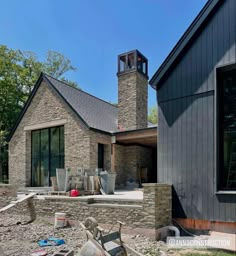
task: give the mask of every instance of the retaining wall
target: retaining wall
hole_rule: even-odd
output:
[[[65,212],[69,220],[80,221],[84,221],[87,217],[91,216],[95,218],[101,226],[104,224],[114,224],[118,220],[123,222],[131,229],[135,229],[135,233],[141,233],[147,235],[152,238],[157,238],[158,234],[157,229],[169,225],[171,222],[171,186],[166,184],[144,184],[143,193],[143,200],[129,200],[122,202],[122,200],[106,200],[104,199],[102,203],[94,203],[84,197],[72,198],[69,197],[49,196],[34,199],[37,216],[48,217],[54,217],[55,212]],[[12,213],[21,214],[25,214],[28,210],[27,205],[23,203],[11,209]]]

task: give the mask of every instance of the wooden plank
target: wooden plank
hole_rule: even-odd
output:
[[[116,134],[116,140],[118,141],[122,141],[130,139],[138,139],[143,138],[156,137],[157,135],[157,131],[156,127],[152,129],[148,129],[140,131],[133,131],[127,132]]]
[[[160,136],[158,140],[157,147],[158,147],[157,154],[157,182],[159,182],[162,180],[162,176],[163,170],[162,172],[163,164],[163,140],[164,136]],[[163,112],[162,107],[163,109],[163,104],[160,104],[158,108],[158,115],[159,135],[163,134],[162,133],[163,128],[164,124],[163,117]]]
[[[208,97],[207,101],[208,105],[207,116],[208,121],[207,123],[208,129],[207,144],[208,142],[207,157],[207,162],[206,164],[207,168],[207,172],[206,176],[207,182],[208,192],[207,190],[208,196],[208,209],[207,218],[209,219],[213,219],[214,217],[214,207],[215,193],[214,195],[215,189],[215,175],[214,160],[215,162],[214,155],[215,155],[214,148],[214,140],[215,136],[214,121],[214,96],[212,95]]]
[[[203,196],[203,192],[202,179],[204,175],[202,168],[203,163],[202,152],[204,144],[204,142],[202,139],[202,135],[204,127],[203,124],[203,118],[202,111],[203,113],[202,104],[203,94],[200,95],[195,97],[196,108],[197,110],[196,115],[195,124],[197,128],[197,135],[196,133],[197,139],[197,153],[193,161],[196,161],[196,166],[197,166],[196,170],[195,188],[195,196],[194,194],[195,200],[195,212],[193,216],[193,218],[201,218],[202,214],[203,207],[202,206]],[[205,200],[205,195],[204,198]]]
[[[187,206],[187,185],[186,187],[187,182],[186,180],[187,176],[186,163],[190,160],[188,159],[187,158],[186,152],[187,146],[187,142],[188,138],[186,136],[187,126],[186,128],[187,123],[186,120],[187,118],[186,113],[187,115],[187,111],[186,106],[187,108],[186,101],[187,103],[186,99],[188,98],[184,97],[180,102],[182,116],[181,114],[181,129],[180,127],[181,133],[181,168],[179,174],[182,173],[181,185],[182,201],[182,206],[184,210],[185,208],[185,212],[186,214]]]
[[[3,212],[13,207],[14,205],[15,207],[15,203],[11,204],[10,204],[0,209],[0,212]]]
[[[35,193],[30,193],[30,194],[26,196],[21,198],[22,199],[17,200],[16,203],[19,203],[24,201],[35,196],[37,194]]]
[[[208,128],[209,130],[208,121],[208,105],[209,97],[208,95],[202,98],[201,116],[202,114],[202,139],[201,137],[202,143],[202,151],[201,176],[202,174],[201,181],[202,187],[201,191],[202,209],[202,216],[203,220],[208,218],[209,198],[209,191],[208,184],[209,182],[207,178],[207,172],[209,171],[207,167],[208,157],[208,152],[209,148],[208,143],[208,135],[209,137]]]
[[[4,207],[0,209],[0,212],[6,211],[7,210],[22,202],[31,198],[35,196],[37,194],[35,193],[30,193],[30,194],[26,196],[21,198],[21,199],[15,201]]]
[[[162,174],[162,178],[161,182],[166,182],[167,178],[166,174],[167,172],[167,164],[168,166],[167,157],[167,143],[168,135],[167,130],[168,124],[167,119],[168,121],[168,111],[167,104],[169,104],[165,102],[162,106],[163,112],[165,117],[164,120],[164,124],[162,128],[164,130],[165,134],[163,138],[163,145],[162,143],[163,151],[162,149],[163,155],[163,159]]]

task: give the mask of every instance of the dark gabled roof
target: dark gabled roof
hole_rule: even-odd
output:
[[[9,142],[30,104],[40,85],[44,81],[56,91],[59,95],[71,109],[80,119],[87,127],[93,130],[112,135],[114,133],[119,132],[118,125],[118,107],[112,104],[100,99],[81,90],[77,88],[71,86],[64,82],[58,80],[42,72],[34,87],[26,103],[7,139]],[[155,127],[157,126],[149,122],[147,128]]]
[[[118,130],[117,118],[118,116],[118,108],[114,105],[91,95],[77,88],[71,86],[48,75],[44,75],[45,79],[51,84],[62,97],[87,125],[88,127],[107,132],[114,132]]]
[[[194,36],[199,30],[205,22],[206,20],[216,7],[218,4],[223,2],[225,0],[208,0],[208,1],[197,16],[183,35],[180,39],[167,57],[159,68],[155,73],[149,82],[149,83],[154,89],[158,89],[158,85],[159,83],[173,65],[178,57],[183,54],[183,52]]]
[[[40,85],[43,80],[50,86],[55,89],[62,98],[69,106],[72,110],[82,121],[87,127],[96,130],[107,133],[115,132],[118,131],[117,125],[118,111],[116,106],[93,96],[77,88],[71,86],[48,75],[41,73],[41,74],[35,85],[33,90],[28,99],[15,124],[9,135],[7,140],[9,141],[13,135],[30,104]]]

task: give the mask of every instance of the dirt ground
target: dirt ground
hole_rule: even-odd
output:
[[[86,237],[84,232],[78,223],[71,227],[60,229],[54,229],[53,221],[45,218],[39,217],[32,223],[24,225],[28,219],[29,221],[29,216],[21,216],[4,213],[0,215],[0,256],[30,256],[36,250],[41,249],[38,243],[39,240],[46,239],[51,236],[65,240],[65,245],[57,246],[44,247],[48,254],[48,256],[53,255],[53,253],[60,249],[73,249],[75,253],[75,256],[79,256],[81,247],[86,241]],[[122,239],[131,247],[146,256],[188,256],[192,255],[209,256],[226,256],[234,254],[219,253],[213,252],[210,250],[204,250],[200,252],[197,250],[175,250],[168,248],[164,242],[158,241],[153,241],[144,236],[138,235],[132,235],[122,234]]]
[[[65,245],[58,246],[44,247],[44,248],[48,253],[48,255],[52,255],[56,251],[63,248],[70,249],[74,249],[75,255],[79,255],[80,249],[86,241],[86,237],[84,232],[78,224],[70,228],[56,229],[55,231],[53,224],[48,220],[38,217],[36,221],[27,225],[23,225],[26,220],[26,217],[4,213],[0,217],[0,256],[2,251],[4,256],[29,256],[36,250],[41,249],[37,242],[42,239],[46,239],[51,236],[65,240]],[[177,255],[173,251],[169,251],[164,242],[152,241],[146,237],[137,235],[129,235],[123,234],[122,239],[133,248],[146,255]]]

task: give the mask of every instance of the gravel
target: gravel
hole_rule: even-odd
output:
[[[51,236],[65,240],[65,245],[45,247],[44,248],[50,256],[59,249],[74,249],[75,255],[79,255],[80,249],[86,241],[85,233],[78,224],[72,227],[55,230],[52,221],[38,217],[33,223],[28,224],[24,224],[27,220],[25,216],[14,215],[5,213],[0,215],[0,256],[1,256],[1,249],[4,253],[3,256],[29,256],[36,250],[41,249],[37,242],[42,239],[46,239]],[[169,255],[176,256],[177,254],[173,251],[169,250],[164,242],[153,241],[144,236],[138,235],[132,235],[122,234],[122,239],[131,247],[141,253],[148,256],[160,255],[161,256]]]

